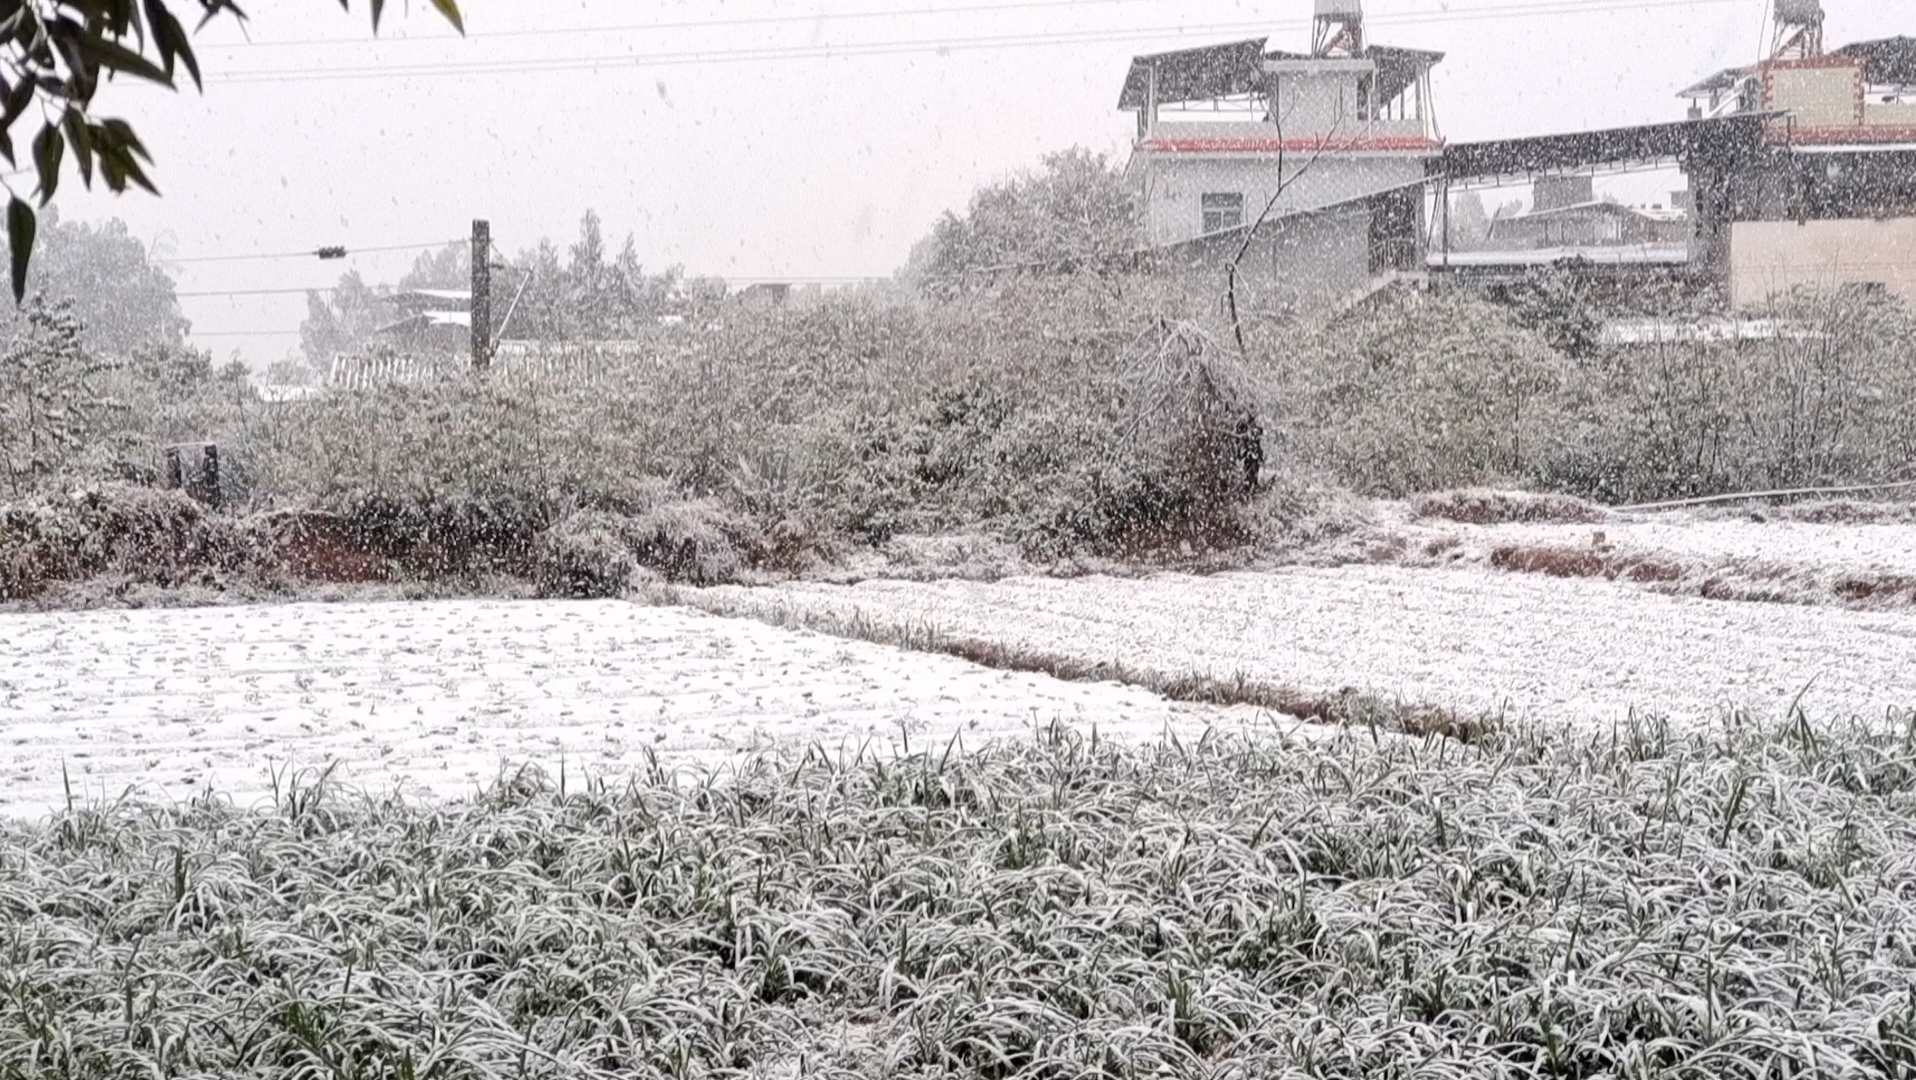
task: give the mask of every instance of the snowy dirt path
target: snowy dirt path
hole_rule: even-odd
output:
[[[457,601],[396,604],[304,604],[260,607],[0,614],[0,813],[35,815],[64,801],[63,765],[79,797],[116,796],[132,784],[155,796],[181,798],[209,786],[245,805],[268,795],[270,770],[338,763],[344,780],[374,790],[457,796],[497,776],[505,762],[608,777],[645,768],[649,750],[665,765],[720,765],[763,743],[888,750],[907,732],[916,746],[962,734],[968,747],[1058,720],[1120,738],[1143,739],[1270,722],[1246,709],[1225,710],[1168,703],[1140,689],[994,671],[956,660],[676,609],[612,602]]]
[[[853,586],[795,584],[763,589],[721,588],[693,595],[700,605],[735,611],[804,612],[883,626],[931,629],[950,638],[989,642],[1028,651],[1180,674],[1249,677],[1313,694],[1352,689],[1410,702],[1559,722],[1607,723],[1625,718],[1632,707],[1693,721],[1711,719],[1736,706],[1779,717],[1807,683],[1804,707],[1817,715],[1885,717],[1887,710],[1916,707],[1916,614],[1709,600],[1652,593],[1626,584],[1496,572],[1479,567],[1429,568],[1350,566],[1208,576],[1163,575],[1146,578],[1009,579],[997,582],[868,582]]]

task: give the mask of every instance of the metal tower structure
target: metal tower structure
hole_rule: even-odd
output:
[[[1774,32],[1769,59],[1776,60],[1812,59],[1823,55],[1823,34],[1824,12],[1819,0],[1774,0]]]
[[[1340,56],[1356,57],[1364,51],[1363,20],[1361,0],[1315,0],[1315,19],[1313,39],[1313,56],[1321,58]]]

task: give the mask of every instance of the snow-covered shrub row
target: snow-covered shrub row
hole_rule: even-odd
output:
[[[1081,282],[1068,279],[932,307],[901,296],[857,295],[784,310],[736,309],[719,326],[660,335],[652,351],[584,383],[472,380],[360,390],[255,413],[230,423],[231,456],[250,463],[254,500],[339,508],[376,498],[423,506],[451,499],[522,509],[549,525],[585,508],[630,516],[658,512],[661,485],[679,499],[743,515],[772,539],[761,557],[961,528],[993,531],[1034,550],[1112,549],[1166,538],[1216,540],[1230,535],[1235,507],[1251,493],[1262,442],[1238,361],[1203,333],[1145,317]]]
[[[795,570],[848,547],[885,544],[897,537],[962,531],[999,537],[1038,557],[1213,548],[1245,538],[1240,509],[1257,490],[1263,438],[1243,362],[1212,333],[1162,319],[1094,278],[1059,278],[1011,284],[935,305],[901,292],[871,291],[768,311],[736,306],[718,324],[666,330],[581,379],[443,377],[422,383],[391,382],[276,404],[204,388],[158,394],[120,419],[113,445],[157,449],[188,437],[219,443],[236,514],[311,514],[291,561],[331,574],[426,577],[504,572],[556,593],[602,593],[640,567],[688,583],[733,580],[752,569]],[[70,481],[71,471],[44,478],[42,493]]]
[[[1572,355],[1540,329],[1527,328],[1524,312],[1459,292],[1398,295],[1312,332],[1266,332],[1259,343],[1272,358],[1264,395],[1283,458],[1315,467],[1364,493],[1394,495],[1490,484],[1559,491],[1611,504],[1734,491],[1909,479],[1916,441],[1916,313],[1896,300],[1857,292],[1801,294],[1779,301],[1758,327],[1782,332],[1733,338],[1591,345]]]

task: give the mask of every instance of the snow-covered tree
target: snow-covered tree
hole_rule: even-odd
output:
[[[964,214],[948,212],[938,220],[929,239],[916,247],[906,276],[922,283],[959,280],[981,271],[1007,267],[1046,267],[1069,269],[1136,250],[1142,241],[1137,193],[1120,168],[1107,157],[1080,147],[1044,156],[1038,168],[978,189]]]
[[[71,315],[79,322],[81,344],[101,355],[126,356],[140,346],[181,346],[190,324],[181,314],[172,277],[151,261],[145,244],[131,235],[123,221],[109,219],[99,225],[62,221],[55,207],[48,207],[41,216],[37,255],[28,277],[28,290],[41,294],[50,303],[71,299]],[[20,329],[28,316],[24,310],[0,304],[0,336]]]

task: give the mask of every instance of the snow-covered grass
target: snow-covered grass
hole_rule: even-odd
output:
[[[0,1077],[410,1077],[440,1080],[709,1077],[1287,1080],[1392,1077],[1893,1077],[1916,1071],[1916,860],[1916,731],[1813,726],[1799,714],[1789,723],[1682,735],[1649,721],[1594,739],[1541,732],[1486,744],[1372,739],[1362,732],[1311,742],[1220,737],[1135,749],[1055,733],[970,754],[933,748],[902,758],[755,760],[724,781],[685,784],[656,773],[605,786],[519,775],[473,803],[425,806],[346,798],[322,785],[300,785],[257,813],[210,800],[171,809],[82,807],[36,827],[0,824],[0,921],[9,927],[0,979]]]
[[[534,763],[556,774],[619,776],[652,764],[718,766],[761,746],[884,747],[963,738],[967,745],[1059,721],[1130,739],[1260,722],[1253,712],[1168,703],[1144,690],[993,671],[952,659],[672,609],[618,602],[442,601],[0,615],[0,813],[38,814],[65,803],[68,783],[78,797],[116,796],[132,784],[155,796],[184,798],[209,787],[245,806],[272,793],[273,779],[338,763],[338,779],[371,788],[443,795],[469,794],[508,768]]]
[[[1718,602],[1649,592],[1601,580],[1569,580],[1467,567],[1352,566],[1204,576],[1016,578],[992,582],[866,582],[853,586],[793,582],[776,588],[683,590],[676,595],[709,609],[782,621],[871,627],[881,638],[904,630],[948,642],[970,642],[1163,673],[1249,679],[1327,695],[1344,690],[1469,715],[1488,712],[1558,724],[1620,722],[1635,708],[1694,722],[1738,708],[1777,717],[1798,693],[1819,713],[1882,718],[1888,710],[1916,707],[1916,611],[1868,612],[1790,605]]]

